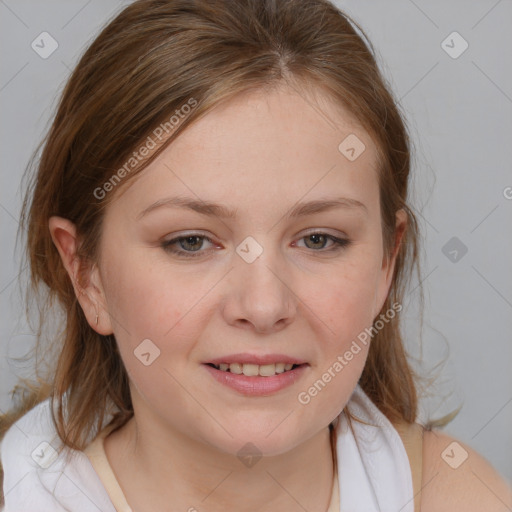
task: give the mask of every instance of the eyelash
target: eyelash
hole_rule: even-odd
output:
[[[190,233],[192,234],[174,238],[170,240],[162,242],[161,246],[166,252],[186,258],[192,258],[201,256],[205,251],[197,250],[199,251],[189,251],[173,249],[170,247],[182,240],[186,240],[188,238],[195,238],[207,240],[208,242],[213,243],[209,237],[195,233]],[[299,240],[316,235],[322,235],[334,242],[334,244],[330,249],[324,250],[318,250],[310,249],[314,252],[322,252],[326,253],[337,252],[348,247],[351,242],[349,239],[343,239],[321,232],[313,232],[304,236]]]

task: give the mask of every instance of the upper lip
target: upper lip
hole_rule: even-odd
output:
[[[269,354],[261,355],[245,353],[241,353],[237,354],[233,354],[219,357],[205,362],[217,365],[224,363],[230,364],[232,363],[249,364],[264,365],[277,363],[294,364],[300,365],[306,363],[306,361],[293,357],[281,354]]]

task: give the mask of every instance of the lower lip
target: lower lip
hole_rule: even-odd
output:
[[[299,366],[293,369],[274,376],[265,377],[259,376],[252,377],[219,370],[206,364],[203,364],[207,371],[219,382],[233,389],[246,396],[265,396],[279,391],[295,383],[304,373],[309,365],[305,364]]]

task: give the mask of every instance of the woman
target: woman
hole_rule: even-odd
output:
[[[405,285],[417,260],[417,225],[407,197],[411,154],[404,122],[370,52],[345,15],[327,1],[216,1],[137,0],[126,8],[104,29],[81,59],[64,90],[23,214],[34,287],[44,282],[67,316],[55,370],[18,412],[3,420],[5,435],[1,448],[6,510],[316,510],[320,511],[507,510],[512,502],[506,483],[480,455],[445,435],[418,424],[415,379],[404,350],[398,324]]]

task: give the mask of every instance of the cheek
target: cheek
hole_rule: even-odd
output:
[[[112,259],[112,263],[107,267],[108,283],[106,290],[108,307],[112,314],[114,322],[114,331],[119,331],[123,339],[128,332],[132,338],[144,338],[153,336],[157,340],[170,331],[191,306],[189,301],[201,292],[179,272],[170,273],[159,267],[142,255],[132,254],[132,256],[119,260]]]
[[[157,408],[165,408],[165,401],[172,397],[173,407],[179,407],[181,411],[186,411],[190,406],[181,388],[173,376],[186,362],[192,346],[192,340],[197,336],[192,307],[206,291],[190,285],[190,281],[180,272],[165,272],[165,268],[156,266],[144,256],[132,251],[131,257],[113,260],[106,268],[107,282],[106,291],[108,306],[112,320],[112,325],[122,360],[130,378],[130,385],[136,388],[137,394],[150,404],[160,404]]]
[[[368,332],[373,320],[372,313],[374,304],[375,288],[368,278],[368,272],[364,275],[354,271],[339,275],[337,280],[331,279],[325,286],[328,292],[311,297],[311,303],[322,322],[310,323],[319,330],[314,334],[318,344],[317,349],[318,363],[315,367],[311,377],[299,391],[296,398],[298,404],[306,418],[314,425],[318,417],[327,418],[330,422],[339,414],[349,399],[360,377],[366,361],[371,340]]]
[[[332,273],[323,280],[323,284],[319,290],[318,283],[311,283],[311,289],[305,292],[307,296],[311,297],[311,303],[329,328],[335,332],[330,333],[338,340],[346,340],[356,335],[363,329],[372,323],[374,315],[378,278],[378,264],[374,261],[369,260],[365,263],[361,257],[357,262],[349,263],[339,268],[338,272]]]
[[[172,268],[153,252],[154,259],[149,260],[147,254],[132,250],[129,257],[115,260],[107,267],[108,284],[106,291],[114,333],[122,359],[133,383],[142,395],[157,401],[161,394],[160,390],[165,389],[168,396],[181,397],[183,393],[171,375],[182,375],[186,370],[197,341],[201,336],[210,309],[208,299],[213,283],[220,279],[216,275],[210,280],[198,277],[197,273],[181,271],[178,267]],[[180,407],[185,407],[186,400],[182,400]]]

